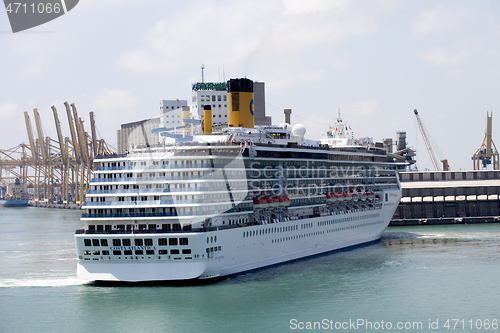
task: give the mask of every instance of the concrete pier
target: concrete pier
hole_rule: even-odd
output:
[[[486,170],[484,171],[457,171],[435,172],[408,172],[400,173],[402,188],[402,199],[394,215],[390,225],[446,224],[459,223],[474,223],[497,222],[500,210],[500,170]]]
[[[34,201],[30,201],[29,200],[28,205],[34,207],[49,208],[68,209],[72,209],[79,210],[81,209],[80,205],[77,205],[73,203],[65,204],[50,203],[40,202],[35,203]]]

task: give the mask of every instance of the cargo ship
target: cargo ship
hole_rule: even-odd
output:
[[[0,207],[24,207],[28,206],[29,197],[26,186],[22,184],[18,178],[16,178],[14,184],[9,184],[6,188],[6,193],[0,196]]]
[[[245,79],[228,80],[228,127],[212,133],[210,105],[205,106],[203,119],[198,122],[194,119],[184,119],[188,126],[182,129],[160,128],[155,131],[165,139],[155,147],[138,147],[127,154],[96,157],[93,175],[83,206],[85,212],[80,216],[85,228],[76,230],[77,274],[80,278],[100,282],[160,282],[209,281],[320,254],[378,241],[388,225],[402,195],[397,172],[406,166],[388,156],[383,149],[353,140],[339,113],[336,124],[323,140],[308,140],[304,125],[253,126],[252,81]]]

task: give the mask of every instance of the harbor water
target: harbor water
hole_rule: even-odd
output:
[[[23,208],[0,208],[0,332],[280,332],[303,331],[345,331],[378,332],[384,331],[437,332],[447,331],[464,332],[500,331],[500,224],[421,226],[389,228],[380,242],[367,246],[315,257],[244,274],[208,285],[178,286],[96,286],[76,277],[76,256],[73,236],[75,229],[81,228],[78,211],[27,207]]]

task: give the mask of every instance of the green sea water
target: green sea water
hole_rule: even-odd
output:
[[[81,228],[78,211],[34,208],[0,208],[0,333],[21,332],[274,332],[313,331],[397,332],[468,332],[499,331],[500,309],[500,224],[492,224],[403,227],[388,229],[379,243],[346,251],[319,256],[249,273],[204,286],[106,287],[90,285],[76,277],[76,257],[73,237],[75,229]]]

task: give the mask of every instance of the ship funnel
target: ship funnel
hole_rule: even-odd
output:
[[[403,150],[406,149],[406,131],[398,131],[397,134],[397,151]],[[416,113],[416,110],[415,111]]]
[[[284,109],[285,119],[285,123],[286,123],[290,125],[291,125],[291,116],[292,110],[290,109]]]
[[[207,135],[211,135],[212,133],[212,120],[211,105],[205,105],[204,108],[204,120],[203,118],[204,124],[203,122],[204,128],[204,134]]]
[[[237,127],[254,128],[253,96],[253,81],[246,78],[242,78],[238,79],[230,79],[228,82],[228,127]]]
[[[182,117],[183,119],[187,119],[190,118],[190,107],[188,106],[183,106],[182,109]],[[188,134],[189,132],[189,128],[186,128],[183,130],[184,134]],[[184,126],[187,124],[183,121],[182,124]]]

